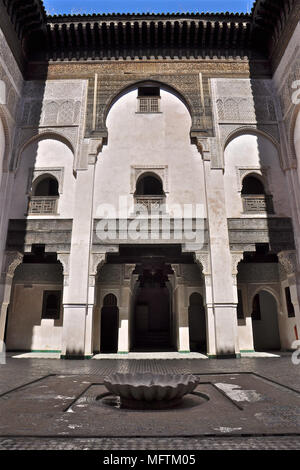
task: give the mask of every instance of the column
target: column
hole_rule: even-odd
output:
[[[217,357],[236,357],[236,310],[237,304],[233,291],[232,268],[232,263],[229,240],[228,226],[226,212],[226,207],[224,181],[224,170],[220,159],[216,158],[221,151],[217,142],[207,138],[201,139],[197,138],[197,146],[203,157],[203,168],[205,183],[209,238],[209,245],[212,301],[214,313],[216,346],[216,353]],[[214,165],[210,164],[213,157]],[[212,154],[212,149],[215,154]]]
[[[213,305],[212,286],[212,282],[210,268],[210,261],[208,253],[196,252],[195,255],[195,261],[199,266],[202,271],[204,282],[205,295],[204,296],[204,304],[206,311],[206,322],[207,344],[207,353],[208,357],[212,358],[216,358],[216,349],[215,328],[214,309]]]
[[[64,318],[63,335],[62,358],[85,358],[91,356],[91,326],[92,308],[89,303],[93,292],[94,286],[90,286],[90,257],[92,241],[93,219],[93,211],[95,168],[97,160],[97,156],[102,147],[103,139],[90,139],[87,151],[88,155],[88,160],[86,168],[77,170],[77,175],[73,223],[71,247],[69,275],[69,285],[64,298]]]
[[[233,295],[234,301],[237,309],[238,301],[238,284],[237,280],[238,272],[238,266],[240,262],[243,258],[244,252],[232,252],[231,257],[232,255],[232,268],[233,290]],[[245,311],[245,316],[246,326],[248,334],[249,340],[251,343],[248,350],[254,350],[253,339],[252,319],[247,316]],[[236,314],[235,331],[235,350],[237,355],[241,354],[240,353],[239,337],[238,322],[237,316]]]
[[[130,344],[129,331],[131,299],[132,295],[131,284],[131,280],[132,274],[135,268],[135,264],[127,264],[123,266],[123,280],[121,288],[121,300],[119,308],[119,325],[118,348],[118,354],[128,354],[130,349]]]
[[[175,294],[175,304],[177,321],[178,329],[178,351],[181,353],[189,353],[190,351],[189,321],[188,305],[186,303],[186,297],[185,286],[180,281],[180,279],[176,279]]]
[[[23,259],[23,254],[19,252],[5,252],[4,266],[1,274],[0,289],[0,303],[1,307],[0,314],[0,341],[4,341],[5,330],[7,318],[7,313],[8,307],[10,303],[11,291],[13,280],[14,274],[17,267],[22,263]]]

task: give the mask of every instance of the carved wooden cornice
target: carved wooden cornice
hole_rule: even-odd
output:
[[[233,58],[248,57],[249,59],[272,58],[277,50],[277,55],[281,54],[278,47],[281,43],[282,35],[291,34],[299,18],[299,0],[257,0],[250,14],[216,13],[170,13],[152,14],[148,13],[76,15],[46,16],[42,0],[0,0],[21,43],[29,62],[40,61],[46,63],[54,61],[139,59],[143,60],[172,58],[170,59]]]
[[[11,22],[19,39],[23,40],[22,39],[36,29],[40,30],[45,25],[46,21],[46,13],[43,4],[42,0],[2,0],[2,2],[5,7]]]

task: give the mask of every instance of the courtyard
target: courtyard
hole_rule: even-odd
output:
[[[180,359],[105,359],[80,361],[75,360],[69,361],[35,358],[20,358],[20,354],[9,353],[6,365],[0,365],[0,450],[174,450],[272,449],[285,450],[300,449],[300,382],[299,365],[294,365],[290,352],[271,357],[244,357],[240,359],[208,360],[186,358]],[[194,374],[201,380],[194,393],[187,396],[181,405],[171,410],[158,410],[133,411],[120,408],[106,390],[103,384],[104,377],[114,372],[129,373]]]

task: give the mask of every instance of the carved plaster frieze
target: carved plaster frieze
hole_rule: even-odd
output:
[[[279,261],[282,266],[283,266],[287,275],[295,274],[298,270],[297,260],[296,253],[295,251],[283,251],[278,254]]]
[[[95,139],[89,139],[88,146],[88,164],[92,165],[96,163],[98,154],[102,152],[103,147],[104,143],[104,139],[102,138],[99,138]]]
[[[90,271],[89,275],[92,276],[96,276],[97,273],[102,267],[105,264],[106,260],[106,254],[104,253],[92,253],[90,256]]]
[[[134,271],[136,267],[136,264],[124,264],[123,267],[123,280],[126,281],[131,281],[131,278]]]
[[[204,275],[205,276],[207,276],[211,274],[210,256],[209,253],[197,252],[195,252],[194,257],[195,261],[200,267],[201,268]]]
[[[23,254],[17,251],[14,251],[10,252],[6,252],[5,257],[5,259],[2,272],[2,283],[7,277],[12,278],[13,278],[16,269],[23,261]]]
[[[211,159],[211,139],[209,138],[196,138],[195,143],[199,153],[202,155],[203,160],[210,161]]]
[[[57,253],[57,258],[58,260],[61,264],[63,268],[63,274],[66,275],[64,276],[69,275],[69,268],[70,254],[68,253]]]
[[[232,274],[235,278],[237,276],[238,272],[238,266],[240,262],[243,258],[243,252],[233,252],[232,254],[231,252],[232,260]]]

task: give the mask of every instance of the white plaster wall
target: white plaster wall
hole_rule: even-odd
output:
[[[297,326],[297,320],[295,317],[289,318],[288,315],[286,300],[285,295],[285,288],[289,286],[288,281],[283,281],[281,285],[282,289],[282,311],[279,316],[280,336],[281,337],[282,349],[292,349],[292,344],[296,339],[294,327]],[[299,332],[299,327],[298,330]]]
[[[167,198],[167,204],[180,203],[204,203],[205,196],[201,156],[194,145],[191,145],[189,134],[191,126],[191,117],[184,104],[175,96],[169,92],[161,90],[161,114],[137,114],[137,90],[130,92],[119,99],[113,106],[107,118],[108,136],[108,146],[103,149],[97,164],[95,184],[95,217],[100,203],[107,203],[118,205],[118,199],[120,195],[127,195],[131,204],[134,197],[130,194],[131,170],[131,165],[154,165],[167,165],[169,174],[169,194]]]
[[[299,178],[300,176],[300,134],[300,110],[299,112],[296,121],[294,133],[294,142],[295,148],[298,164],[298,168]]]
[[[240,351],[252,351],[254,350],[253,339],[253,334],[252,321],[251,317],[247,316],[244,321],[239,320],[238,323],[238,338]]]
[[[3,169],[3,165],[5,148],[5,136],[3,124],[1,118],[0,121],[0,185],[1,183]]]
[[[59,141],[52,139],[48,139],[35,142],[26,147],[21,156],[18,170],[16,176],[14,186],[12,206],[10,217],[14,219],[24,218],[27,209],[28,195],[27,197],[28,180],[30,173],[30,168],[64,168],[63,185],[63,194],[60,195],[58,206],[58,215],[52,216],[46,216],[46,218],[52,217],[61,218],[72,218],[74,206],[75,180],[73,173],[73,154],[67,146]]]
[[[287,190],[287,181],[281,167],[278,152],[273,143],[263,136],[259,135],[245,134],[237,137],[230,142],[226,148],[225,153],[225,168],[224,181],[226,202],[227,218],[241,217],[243,211],[241,194],[239,191],[239,174],[238,169],[243,167],[250,168],[254,168],[267,167],[267,183],[266,190],[267,194],[272,193],[275,211],[276,216],[290,217],[291,213],[289,203],[289,194]],[[253,213],[249,216],[253,217]]]
[[[21,284],[16,284],[13,289],[12,300],[8,319],[7,334],[7,348],[11,350],[40,350],[42,351],[61,350],[62,330],[62,318],[59,320],[49,320],[41,319],[43,298],[43,292],[46,290],[61,290],[61,285],[45,284],[33,285],[33,288],[26,288]]]

